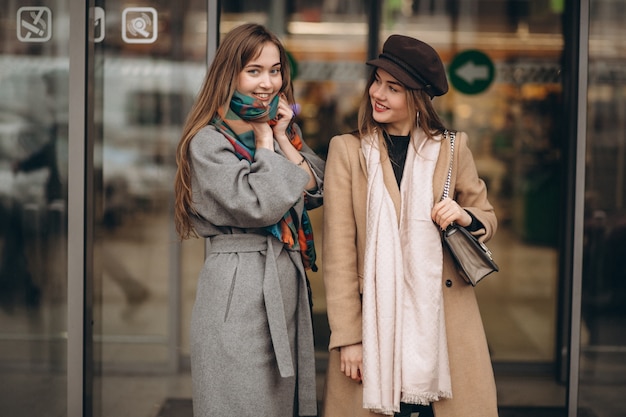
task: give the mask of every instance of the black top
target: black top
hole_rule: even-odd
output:
[[[390,135],[385,132],[384,136],[388,149],[389,158],[390,158],[397,183],[399,188],[401,182],[410,139],[409,135],[404,136]]]

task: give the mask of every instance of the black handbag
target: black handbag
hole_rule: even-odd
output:
[[[444,246],[448,249],[456,264],[459,271],[464,279],[473,286],[476,286],[483,278],[492,273],[500,270],[494,260],[491,252],[484,243],[480,242],[477,238],[464,228],[453,223],[448,226],[446,230],[442,232],[442,239]],[[451,151],[450,164],[444,189],[442,200],[448,197],[452,172],[455,138],[455,132],[449,132],[450,143]]]

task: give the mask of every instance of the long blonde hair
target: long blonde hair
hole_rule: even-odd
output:
[[[405,86],[408,110],[410,114],[415,115],[409,134],[412,135],[417,127],[421,127],[429,138],[432,138],[443,133],[446,129],[445,125],[435,109],[429,95],[423,90],[410,89]],[[377,68],[373,68],[365,88],[359,109],[358,116],[358,132],[361,139],[367,137],[376,132],[380,136],[385,130],[385,126],[377,122],[373,117],[373,110],[369,94],[369,90],[376,78],[376,72]]]
[[[223,39],[216,51],[215,56],[205,76],[203,83],[184,125],[181,137],[177,149],[176,158],[177,168],[174,187],[175,195],[175,224],[178,235],[182,239],[198,237],[191,222],[191,216],[198,214],[193,206],[191,183],[191,168],[188,156],[190,142],[197,133],[217,116],[218,110],[228,105],[236,88],[237,78],[249,62],[259,56],[264,45],[269,42],[277,46],[280,54],[282,85],[281,91],[286,95],[288,101],[293,105],[293,93],[292,89],[289,63],[285,49],[278,37],[263,26],[258,24],[248,23],[232,29]]]

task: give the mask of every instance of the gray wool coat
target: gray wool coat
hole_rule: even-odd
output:
[[[311,319],[305,273],[299,252],[287,249],[280,241],[266,232],[264,227],[277,223],[292,206],[300,216],[305,205],[309,210],[322,204],[324,162],[304,143],[301,153],[316,176],[317,190],[311,193],[304,190],[309,178],[306,172],[280,154],[278,144],[276,153],[266,149],[257,149],[253,163],[238,159],[230,142],[211,126],[206,126],[191,140],[189,151],[191,163],[193,204],[197,214],[192,220],[196,232],[210,241],[204,265],[200,273],[191,320],[190,345],[194,416],[201,417],[235,415],[240,416],[309,416],[317,414],[316,405],[314,353]]]

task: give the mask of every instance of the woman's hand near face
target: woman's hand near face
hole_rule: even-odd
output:
[[[472,223],[472,218],[456,201],[450,198],[446,198],[434,205],[431,214],[432,219],[443,231],[453,222],[454,222],[461,226],[466,227]]]
[[[274,151],[274,142],[273,133],[272,129],[267,122],[250,122],[254,135],[256,148],[265,148]]]
[[[341,363],[340,368],[341,372],[353,380],[358,382],[362,382],[363,353],[362,343],[358,343],[352,345],[344,346],[340,348]]]
[[[305,161],[299,150],[297,150],[291,142],[287,134],[287,129],[295,115],[290,104],[288,102],[284,95],[281,94],[279,101],[275,124],[272,129],[276,140],[282,151],[289,160],[307,172],[309,176],[309,181],[306,186],[307,191],[313,189],[317,184],[314,176],[310,167]]]
[[[274,138],[276,139],[284,152],[286,145],[291,144],[286,133],[287,128],[293,117],[293,112],[286,99],[282,95],[279,100],[276,118],[277,122],[272,128],[267,122],[260,122],[258,123],[250,122],[255,136],[256,146],[274,150]]]
[[[286,131],[294,116],[294,112],[286,99],[283,94],[281,95],[279,101],[277,113],[276,117],[277,123],[273,126],[273,130],[274,136],[279,143],[282,149],[284,150],[284,144],[289,144],[289,139]]]

